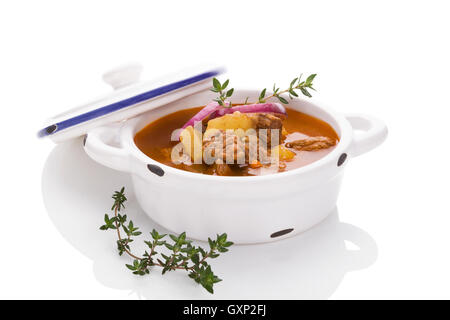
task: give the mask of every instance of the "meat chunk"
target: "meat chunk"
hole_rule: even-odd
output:
[[[216,163],[239,164],[252,164],[258,161],[262,163],[266,163],[270,161],[270,155],[271,149],[261,142],[261,141],[257,135],[248,135],[240,136],[234,133],[221,131],[217,131],[216,134],[203,140],[203,159],[205,163],[210,165]]]
[[[207,137],[203,140],[203,149],[204,161],[206,164],[221,163],[229,163],[232,159],[233,163],[244,164],[247,157],[248,159],[249,148],[247,143],[245,137],[240,137],[235,134],[221,130],[219,130],[214,135]]]
[[[259,113],[254,115],[254,118],[256,122],[256,128],[259,129],[277,129],[281,130],[282,128],[282,119],[272,114],[264,113]]]
[[[215,126],[209,126],[203,137],[203,162],[209,165],[220,164],[236,165],[234,164],[254,164],[258,162],[264,164],[271,162],[271,152],[273,148],[279,145],[283,138],[283,132],[282,119],[274,115],[263,113],[245,114],[246,119],[252,123],[253,131],[230,130],[231,124],[235,124],[240,115],[236,113],[224,116],[230,118],[226,126],[227,130],[223,129],[216,122]],[[224,123],[226,119],[222,119]]]
[[[275,146],[281,143],[283,136],[282,128],[283,129],[282,119],[272,114],[264,113],[253,114],[253,118],[256,124],[256,128],[259,133],[259,137],[263,143],[267,144],[267,147],[270,148]],[[261,130],[266,130],[265,132],[261,132]]]
[[[225,164],[215,164],[215,173],[220,176],[229,176],[233,175],[233,172],[229,165]]]
[[[336,140],[332,139],[328,137],[320,136],[316,136],[318,137],[310,137],[289,142],[288,141],[285,145],[286,147],[301,151],[315,151],[328,148],[333,146],[336,145]]]

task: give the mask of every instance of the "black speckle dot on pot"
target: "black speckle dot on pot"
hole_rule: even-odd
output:
[[[161,177],[165,174],[163,173],[165,173],[163,169],[156,165],[150,164],[147,165],[148,170],[149,170],[153,173]]]
[[[83,146],[87,145],[86,144],[86,142],[88,135],[86,134],[83,139]]]
[[[286,229],[275,232],[270,235],[271,238],[273,238],[277,237],[282,236],[291,232],[295,229],[291,228],[287,228],[289,229]]]
[[[341,166],[345,162],[347,158],[347,154],[345,153],[343,153],[339,158],[337,164],[337,166]]]
[[[48,134],[50,134],[56,131],[58,127],[57,126],[56,124],[49,126],[45,129]]]

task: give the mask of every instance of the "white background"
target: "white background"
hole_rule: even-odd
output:
[[[215,297],[358,298],[450,298],[450,271],[449,149],[450,83],[449,8],[448,1],[107,1],[3,1],[0,5],[0,78],[2,156],[1,167],[0,298],[210,298],[181,274],[162,276],[156,274],[147,279],[130,279],[123,265],[127,260],[115,258],[112,236],[96,231],[109,204],[109,194],[127,177],[90,162],[74,144],[56,148],[50,141],[37,139],[35,133],[47,117],[111,90],[100,79],[101,74],[112,67],[131,61],[139,61],[146,66],[144,77],[149,78],[205,61],[225,64],[233,86],[271,87],[274,81],[286,84],[300,72],[317,72],[316,97],[342,112],[359,112],[373,114],[386,121],[390,132],[387,141],[376,150],[352,161],[348,168],[338,203],[339,219],[364,231],[376,244],[367,255],[368,269],[340,272],[339,268],[349,269],[327,245],[315,247],[311,242],[318,238],[325,243],[334,243],[333,233],[311,230],[312,236],[303,236],[268,246],[240,247],[213,263],[225,281],[217,285]],[[43,205],[50,192],[57,199],[56,179],[65,186],[64,191],[73,189],[72,197]],[[265,252],[288,250],[262,272],[254,266],[265,266]],[[74,179],[84,164],[90,171],[93,180]],[[129,214],[141,214],[131,198]],[[306,284],[311,274],[318,280],[315,284]],[[254,260],[247,265],[240,255]],[[359,249],[346,242],[348,251]]]

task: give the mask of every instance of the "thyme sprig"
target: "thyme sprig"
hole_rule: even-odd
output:
[[[217,78],[213,78],[213,86],[210,90],[214,92],[219,93],[219,97],[213,100],[217,102],[222,106],[225,107],[231,107],[231,102],[226,102],[226,99],[231,97],[234,91],[234,88],[228,89],[230,90],[225,90],[227,87],[229,83],[229,79],[227,79],[222,85],[220,82]]]
[[[281,96],[283,94],[288,93],[291,100],[294,97],[298,97],[296,90],[300,90],[302,94],[308,97],[313,97],[308,90],[309,89],[316,91],[313,87],[313,81],[317,74],[312,74],[307,77],[305,81],[301,81],[302,74],[298,77],[293,79],[290,83],[289,88],[280,91],[280,88],[277,87],[275,83],[273,86],[273,93],[266,97],[266,88],[263,89],[260,94],[258,100],[259,103],[264,103],[269,99],[275,97],[283,104],[287,104],[289,103],[287,99]]]
[[[288,93],[290,99],[292,99],[299,96],[296,90],[298,90],[304,95],[308,97],[313,97],[308,90],[315,90],[313,86],[313,81],[317,74],[312,74],[307,77],[306,80],[302,81],[302,73],[300,76],[293,79],[290,83],[289,87],[285,90],[281,90],[275,83],[273,86],[273,91],[271,95],[266,96],[267,89],[265,88],[262,90],[258,98],[258,103],[264,103],[268,100],[272,98],[277,98],[280,102],[284,104],[288,104],[289,102],[286,98],[281,95]],[[213,78],[213,86],[210,90],[214,92],[219,93],[219,97],[214,100],[224,107],[230,107],[232,106],[231,102],[225,101],[231,97],[235,89],[233,88],[227,91],[225,90],[229,83],[229,79],[222,84],[220,82],[217,78]],[[247,97],[244,104],[248,104],[248,97]]]
[[[213,288],[214,284],[222,280],[214,274],[206,259],[217,258],[220,254],[228,251],[233,242],[227,241],[227,233],[219,234],[215,240],[208,238],[209,250],[205,250],[199,246],[194,246],[191,241],[186,239],[185,231],[178,236],[171,234],[168,235],[172,242],[170,243],[162,239],[166,238],[167,234],[159,234],[154,228],[150,234],[152,239],[144,242],[148,248],[142,256],[138,256],[131,252],[130,243],[134,241],[133,237],[136,237],[142,234],[131,220],[127,223],[127,215],[120,215],[121,210],[125,208],[124,204],[127,200],[124,187],[119,191],[115,191],[112,197],[114,201],[112,208],[113,214],[110,218],[109,214],[105,214],[104,219],[105,224],[100,227],[100,230],[116,230],[118,238],[117,242],[117,248],[118,252],[121,256],[125,253],[133,259],[132,264],[126,264],[126,267],[136,275],[143,276],[151,272],[151,267],[157,266],[162,268],[162,275],[169,271],[180,270],[184,270],[188,272],[188,276],[198,283],[202,285],[208,292],[213,293]],[[167,249],[165,254],[159,249]],[[125,233],[126,237],[122,236],[121,230]]]

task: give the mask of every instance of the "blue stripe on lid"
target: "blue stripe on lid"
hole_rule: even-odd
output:
[[[82,123],[108,114],[128,107],[148,100],[167,93],[215,76],[220,75],[221,69],[207,72],[182,80],[142,93],[118,102],[113,103],[68,119],[48,126],[40,130],[37,135],[41,138],[45,137]]]

